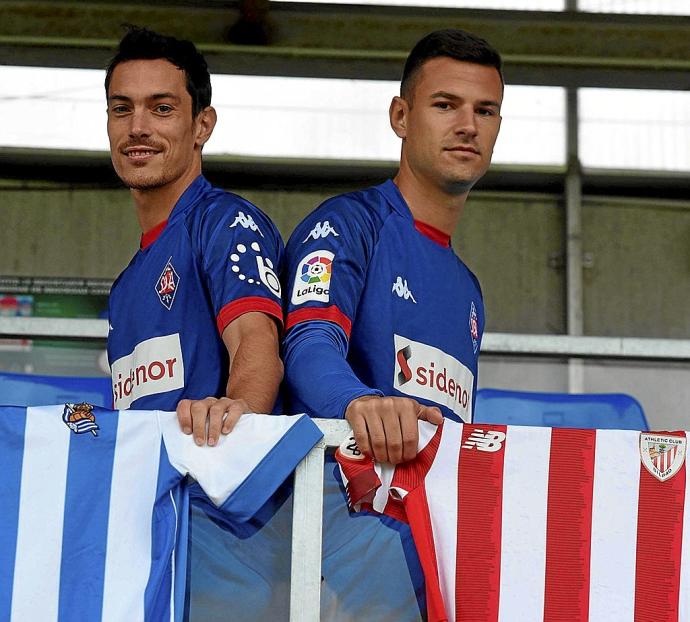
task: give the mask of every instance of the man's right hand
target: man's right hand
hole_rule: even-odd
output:
[[[413,459],[417,455],[418,441],[418,420],[424,420],[437,425],[442,423],[443,417],[439,408],[426,406],[411,398],[395,397],[364,396],[350,401],[345,413],[345,419],[350,423],[359,449],[365,454],[372,457],[378,462],[385,462],[396,464]]]

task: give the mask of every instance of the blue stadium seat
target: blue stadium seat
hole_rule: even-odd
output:
[[[476,400],[474,423],[487,423],[555,427],[647,430],[648,425],[643,409],[637,400],[626,394],[573,394],[528,392],[492,389],[478,389]]]
[[[35,375],[0,372],[0,404],[20,406],[35,406],[57,404],[69,402],[87,402],[97,406],[112,408],[112,391],[109,377],[71,377]]]

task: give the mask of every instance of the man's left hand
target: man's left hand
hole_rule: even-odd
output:
[[[200,446],[206,443],[210,446],[215,446],[219,440],[220,434],[228,434],[232,430],[242,414],[253,412],[247,403],[241,399],[207,397],[201,400],[195,400],[183,399],[178,403],[176,411],[181,430],[186,434],[193,434],[195,443]]]

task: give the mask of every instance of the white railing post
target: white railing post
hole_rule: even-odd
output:
[[[290,622],[318,622],[320,618],[320,604],[322,541],[324,475],[324,458],[326,447],[337,447],[351,430],[349,424],[343,420],[313,419],[325,436],[296,467],[293,500],[293,521],[290,600]]]

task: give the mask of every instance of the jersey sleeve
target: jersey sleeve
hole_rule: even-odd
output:
[[[383,396],[382,392],[367,386],[359,380],[346,360],[347,346],[347,339],[342,329],[337,323],[313,320],[296,326],[285,337],[283,352],[285,367],[285,381],[289,396],[292,412],[306,412],[315,417],[330,418],[343,418],[348,405],[354,399],[367,395]]]
[[[321,430],[305,415],[281,416],[254,414],[246,414],[242,416],[231,433],[222,435],[216,447],[198,446],[194,443],[192,435],[186,435],[181,432],[175,413],[159,412],[165,446],[170,464],[183,475],[189,475],[197,481],[209,499],[233,522],[241,523],[250,520],[292,472],[303,458],[322,437]]]
[[[380,218],[374,210],[368,209],[356,194],[344,195],[329,200],[311,214],[296,228],[289,241],[286,250],[286,272],[287,330],[300,323],[311,320],[322,320],[337,323],[349,338],[356,311],[365,282],[367,268],[376,244],[380,227]]]
[[[224,193],[210,209],[206,210],[196,233],[196,239],[207,287],[215,314],[218,330],[221,334],[227,325],[242,314],[254,311],[262,312],[272,317],[282,326],[282,295],[279,275],[282,267],[283,245],[280,235],[270,219],[252,204],[235,195]]]

